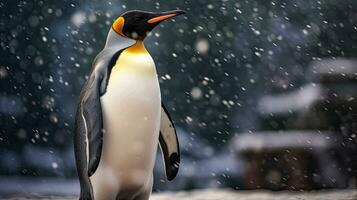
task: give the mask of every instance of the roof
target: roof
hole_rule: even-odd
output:
[[[236,152],[240,153],[250,151],[272,150],[283,149],[311,148],[317,149],[321,149],[333,147],[338,142],[338,138],[334,135],[329,132],[321,132],[317,130],[305,131],[294,130],[292,131],[266,131],[251,133],[246,133],[236,136],[233,141],[233,148]]]

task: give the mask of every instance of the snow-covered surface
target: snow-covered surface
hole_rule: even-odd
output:
[[[0,177],[0,196],[9,196],[18,195],[23,196],[27,195],[34,196],[43,196],[43,195],[47,196],[51,195],[60,196],[73,196],[79,193],[79,186],[78,182],[74,179],[49,178],[37,178],[9,177]]]
[[[349,76],[355,77],[357,74],[357,60],[355,59],[337,58],[339,59],[325,59],[322,61],[315,61],[311,63],[310,69],[312,73],[317,75],[323,78],[325,76],[338,76],[342,77]]]
[[[167,192],[154,192],[149,200],[220,200],[306,200],[353,200],[357,199],[357,190],[348,189],[346,190],[331,190],[307,192],[292,192],[286,191],[276,192],[261,190],[240,191],[228,189],[214,189],[206,189],[189,191]],[[12,178],[0,177],[0,200],[29,200],[40,199],[63,200],[75,200],[79,190],[78,182],[73,179],[57,179],[59,178],[36,179]]]
[[[280,192],[258,191],[242,191],[222,190],[208,189],[206,190],[199,190],[191,192],[164,193],[156,194],[152,196],[151,200],[182,200],[186,199],[195,200],[319,200],[353,200],[357,199],[357,191],[349,190],[334,191],[314,192]]]
[[[225,189],[207,189],[203,190],[199,190],[187,192],[173,192],[155,193],[151,196],[150,200],[353,200],[357,199],[357,190],[342,190],[324,191],[302,192],[289,192],[285,191],[281,192],[259,191],[236,191]],[[20,200],[41,199],[62,200],[66,199],[71,200],[75,200],[75,197],[52,197],[42,198],[38,197],[32,198],[26,198],[16,197],[14,198],[1,198],[4,200],[13,200],[15,199]]]
[[[302,110],[305,111],[309,109],[316,101],[323,97],[323,93],[322,89],[319,85],[315,84],[309,84],[302,87],[297,91],[293,91],[293,92],[276,95],[269,95],[262,97],[258,104],[260,112],[264,114],[277,113],[277,114],[286,113],[292,111],[298,111]]]
[[[274,131],[263,131],[252,134],[242,134],[236,137],[233,143],[234,148],[238,152],[248,150],[276,149],[289,148],[319,148],[321,149],[326,148],[330,148],[335,145],[337,140],[335,136],[330,133],[326,132],[322,132],[317,130],[305,131],[294,130],[290,131],[282,131],[278,132]]]

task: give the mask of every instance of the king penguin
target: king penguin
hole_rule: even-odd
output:
[[[171,180],[177,176],[180,160],[179,146],[175,128],[167,110],[162,102],[158,78],[154,61],[146,49],[143,42],[148,33],[161,22],[185,12],[180,10],[157,13],[134,10],[125,13],[115,20],[108,34],[104,49],[97,55],[93,62],[91,71],[80,95],[75,119],[74,138],[75,155],[78,175],[80,183],[80,200],[148,200],[151,193],[153,182],[153,171],[158,143],[163,156],[165,173],[167,180]]]

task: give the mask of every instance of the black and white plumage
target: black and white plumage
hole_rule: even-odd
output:
[[[138,102],[142,102],[141,97],[127,88],[131,86],[150,92],[147,96],[151,94],[160,95],[158,85],[155,66],[141,41],[122,35],[114,25],[109,32],[105,48],[95,57],[89,77],[84,86],[80,95],[76,114],[74,139],[76,163],[81,189],[80,199],[148,199],[151,192],[152,180],[145,175],[152,172],[151,166],[142,171],[146,180],[138,181],[124,178],[123,174],[128,170],[128,174],[133,173],[129,167],[124,167],[123,161],[132,165],[136,163],[129,161],[131,155],[142,155],[138,152],[132,152],[131,146],[125,143],[128,135],[141,136],[146,140],[137,139],[143,147],[144,156],[153,156],[155,142],[148,146],[146,142],[152,142],[151,137],[159,141],[163,156],[167,180],[172,180],[178,173],[180,158],[179,147],[175,128],[166,108],[161,104],[160,96],[150,99],[149,103],[143,104],[143,115],[140,114],[140,106],[130,108]],[[133,121],[134,117],[138,117],[137,126],[149,127],[148,132],[155,130],[161,133],[147,136],[144,130],[136,128],[135,123],[127,122],[133,127],[126,127],[122,122],[126,115],[129,115],[128,120]],[[108,188],[102,188],[100,183],[107,180],[102,173],[106,174],[109,167],[114,177],[113,181],[103,184],[109,184]],[[151,101],[160,101],[157,105],[162,109],[150,111]],[[116,161],[115,153],[121,154],[127,152],[128,158],[119,155]],[[145,86],[146,83],[153,85],[155,93]],[[118,147],[110,143],[115,140],[122,145]],[[144,16],[158,17],[160,14],[151,15],[144,12]],[[145,185],[136,182],[148,184],[143,192],[138,191]],[[138,80],[134,80],[125,77],[134,75]],[[128,91],[127,95],[121,95],[124,91]],[[149,154],[144,150],[150,147]],[[139,60],[150,63],[138,63]],[[117,114],[120,121],[115,120]],[[159,117],[159,121],[155,120],[155,116]],[[153,165],[150,157],[150,162],[149,166]],[[136,141],[132,138],[128,142]],[[153,68],[149,73],[148,68]],[[108,106],[108,102],[114,104]],[[154,123],[160,123],[157,127]],[[128,106],[122,104],[127,102]],[[148,82],[146,77],[150,77]],[[133,116],[129,112],[133,111]],[[110,189],[111,185],[115,189]],[[127,85],[128,81],[132,81]]]

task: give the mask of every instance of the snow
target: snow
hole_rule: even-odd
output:
[[[39,176],[48,174],[61,177],[75,177],[72,145],[74,117],[78,96],[90,70],[93,60],[103,47],[109,29],[113,20],[125,11],[136,9],[155,11],[163,11],[177,8],[185,10],[187,14],[161,24],[153,31],[144,43],[156,63],[163,101],[180,131],[178,138],[183,138],[181,145],[184,152],[181,179],[174,183],[157,186],[160,190],[173,189],[190,189],[198,187],[239,187],[243,184],[232,179],[240,179],[242,161],[230,152],[229,145],[236,134],[263,129],[265,121],[261,118],[283,114],[287,117],[277,121],[284,124],[295,114],[305,114],[311,112],[315,102],[325,102],[327,96],[346,100],[343,106],[337,107],[323,106],[325,110],[340,114],[343,107],[350,111],[344,115],[338,115],[333,123],[329,121],[322,131],[334,129],[336,134],[345,135],[348,141],[356,142],[356,135],[344,124],[333,124],[339,120],[345,120],[354,115],[356,98],[353,81],[356,77],[356,46],[357,42],[356,5],[353,1],[314,0],[278,1],[169,1],[161,2],[156,0],[136,1],[123,0],[117,1],[33,1],[24,0],[16,2],[0,1],[0,48],[1,52],[0,75],[0,122],[3,127],[0,131],[0,175],[16,175]],[[347,176],[355,177],[355,169],[349,165],[345,170]],[[340,146],[354,146],[344,140]],[[349,184],[356,187],[356,179],[351,179]],[[316,115],[313,120],[307,120],[315,125]],[[38,157],[39,163],[30,160]],[[196,177],[203,178],[194,183]],[[350,85],[342,83],[351,81]]]
[[[203,199],[208,200],[271,200],[317,200],[321,199],[328,200],[352,200],[357,198],[357,192],[353,190],[339,191],[312,192],[303,192],[299,193],[295,192],[271,192],[263,191],[255,192],[243,191],[222,190],[212,189],[214,190],[207,189],[205,190],[200,190],[189,192],[167,193],[156,194],[152,195],[152,200],[182,200],[186,199],[199,200]]]
[[[252,134],[246,133],[247,134],[242,134],[233,141],[233,145],[235,150],[239,153],[249,150],[254,151],[259,151],[281,149],[296,149],[294,148],[303,149],[323,149],[332,148],[337,140],[332,134],[328,132],[314,131],[298,131],[281,131],[277,133],[273,131],[263,131]]]
[[[259,103],[259,111],[266,114],[273,113],[284,113],[294,111],[302,111],[307,110],[317,101],[323,96],[323,92],[320,86],[314,84],[310,84],[300,88],[298,91],[292,91],[291,93],[287,93],[278,95],[271,96],[269,95],[262,97]]]
[[[260,191],[256,192],[246,191],[234,191],[227,189],[222,190],[212,189],[207,189],[203,190],[196,190],[188,192],[171,192],[153,193],[150,198],[150,200],[184,200],[188,199],[197,200],[238,200],[321,200],[319,199],[328,200],[355,200],[357,197],[357,192],[354,190],[331,190],[319,192],[314,191],[312,192],[276,192]],[[62,196],[62,197],[55,196],[49,197],[42,197],[38,195],[33,198],[29,197],[0,198],[3,200],[30,200],[34,199],[51,200],[75,200],[75,197]]]
[[[201,54],[206,54],[208,52],[209,48],[209,44],[207,40],[205,39],[200,39],[196,42],[195,46],[196,50]]]

